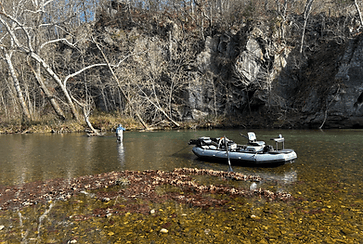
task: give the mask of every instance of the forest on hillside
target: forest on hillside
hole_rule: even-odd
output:
[[[267,81],[268,74],[257,83],[244,82],[237,68],[238,55],[241,51],[243,45],[236,45],[231,55],[218,58],[215,62],[223,68],[223,73],[212,74],[203,70],[197,57],[204,49],[209,36],[225,33],[238,33],[236,43],[243,43],[245,37],[252,28],[262,25],[266,26],[267,35],[275,43],[283,43],[286,48],[295,48],[301,55],[301,59],[307,58],[304,54],[311,50],[306,34],[309,30],[309,39],[314,34],[322,36],[323,29],[317,31],[314,25],[322,19],[326,22],[324,33],[337,43],[345,42],[361,31],[363,24],[361,12],[363,4],[360,0],[190,0],[150,1],[124,0],[5,0],[0,2],[0,55],[1,59],[0,74],[0,123],[10,123],[17,120],[23,123],[34,123],[44,120],[66,121],[70,120],[87,124],[90,129],[97,133],[89,119],[97,111],[135,119],[144,129],[165,121],[172,127],[179,127],[185,116],[190,99],[186,95],[190,89],[197,89],[192,85],[197,76],[215,83],[213,87],[220,86],[230,82],[241,88],[248,94],[259,89],[269,89]],[[218,113],[217,105],[204,115],[217,117],[227,115]],[[252,110],[250,104],[242,109]]]

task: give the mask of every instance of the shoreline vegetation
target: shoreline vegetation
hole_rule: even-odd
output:
[[[109,114],[101,114],[90,118],[90,121],[93,127],[100,133],[113,132],[117,128],[118,124],[122,124],[128,131],[148,131],[159,130],[186,129],[220,128],[243,127],[245,126],[237,123],[238,122],[220,118],[206,118],[202,120],[194,121],[189,121],[179,122],[180,127],[176,127],[168,121],[162,121],[156,124],[150,126],[146,129],[137,121],[133,118]],[[91,136],[93,133],[85,122],[73,120],[60,121],[56,119],[36,120],[26,122],[19,119],[15,119],[11,121],[0,121],[0,134],[22,134],[45,133],[89,133]]]
[[[147,124],[147,128],[135,118],[114,113],[95,112],[95,114],[89,118],[89,122],[93,128],[91,129],[87,122],[80,120],[66,120],[62,121],[57,118],[50,115],[37,119],[29,120],[22,120],[21,118],[7,119],[5,120],[0,117],[0,134],[22,134],[45,133],[88,133],[88,135],[97,135],[92,129],[93,129],[101,135],[107,132],[114,132],[119,124],[122,124],[125,129],[129,131],[145,131],[162,130],[185,129],[197,129],[240,128],[255,128],[277,129],[306,128],[295,124],[289,120],[277,121],[272,120],[267,116],[248,116],[243,118],[227,116],[208,116],[200,119],[192,120],[178,121],[178,126],[167,120],[162,120],[156,123]],[[292,118],[297,115],[291,115]]]

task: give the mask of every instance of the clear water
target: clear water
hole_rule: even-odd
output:
[[[117,143],[114,134],[109,134],[103,137],[88,137],[82,134],[54,134],[20,135],[0,135],[0,185],[15,185],[27,182],[57,178],[67,178],[112,171],[131,170],[141,171],[150,169],[170,171],[178,167],[186,167],[209,168],[221,170],[227,170],[227,166],[223,164],[211,163],[197,160],[191,151],[192,146],[187,145],[189,139],[205,136],[218,137],[224,135],[238,143],[245,143],[246,139],[239,134],[247,131],[235,130],[203,130],[195,131],[187,130],[185,131],[151,132],[124,132],[124,143]],[[301,181],[312,181],[325,179],[331,179],[349,181],[361,181],[363,166],[363,130],[335,130],[323,131],[301,130],[255,130],[258,140],[263,140],[274,146],[270,138],[274,137],[281,133],[285,138],[285,148],[292,148],[297,152],[298,158],[293,164],[289,164],[275,168],[249,168],[233,166],[234,171],[269,175],[273,177],[284,177],[284,175],[294,175],[295,179]]]
[[[133,215],[124,215],[113,219],[95,218],[90,221],[74,221],[72,216],[92,212],[95,207],[107,208],[108,204],[85,197],[58,204],[45,228],[54,232],[39,234],[40,224],[36,224],[46,209],[27,208],[21,213],[29,223],[19,224],[19,213],[1,213],[0,222],[4,229],[0,234],[0,240],[25,240],[24,229],[29,231],[28,239],[46,240],[50,243],[64,242],[73,238],[92,243],[97,239],[101,243],[123,243],[127,240],[133,240],[137,243],[169,243],[173,241],[180,243],[197,240],[202,243],[214,241],[219,242],[244,243],[360,243],[363,239],[363,190],[363,130],[255,130],[258,139],[271,143],[269,139],[281,133],[285,138],[285,148],[292,148],[297,152],[298,158],[296,162],[273,168],[251,168],[232,165],[234,171],[259,175],[266,179],[275,180],[258,183],[257,187],[279,191],[287,191],[296,199],[291,202],[269,202],[263,199],[232,199],[228,206],[236,210],[224,212],[213,210],[204,211],[179,205],[159,206],[164,209],[165,216],[160,213],[160,217]],[[227,164],[212,163],[199,160],[192,154],[188,141],[203,136],[219,137],[224,135],[238,143],[247,142],[240,134],[248,131],[234,130],[188,130],[184,131],[154,132],[125,132],[123,144],[118,144],[114,135],[110,134],[103,137],[88,137],[82,134],[46,135],[0,135],[0,185],[13,185],[56,178],[69,178],[112,171],[133,170],[139,171],[151,169],[169,171],[179,167],[202,168],[220,170],[228,170]],[[171,222],[170,228],[177,230],[168,234],[156,234],[171,216],[179,216]],[[215,184],[214,178],[198,178],[206,184]],[[243,187],[251,186],[239,184]],[[58,228],[62,222],[62,229]]]

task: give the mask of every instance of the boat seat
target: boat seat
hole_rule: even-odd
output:
[[[278,144],[281,143],[282,143],[282,151],[284,148],[284,139],[280,133],[279,136],[280,137],[275,138],[271,138],[271,140],[275,141],[276,145],[276,150],[280,150],[278,148]]]
[[[213,145],[202,145],[201,148],[206,149],[217,150],[217,147]]]
[[[264,147],[260,146],[259,147],[257,146],[247,146],[245,150],[247,152],[252,152],[254,153],[263,152]]]
[[[284,142],[284,139],[280,133],[279,135],[280,136],[276,138],[272,138],[270,139],[276,142],[276,143],[280,143]]]
[[[257,140],[256,136],[254,132],[250,132],[246,133],[248,134],[248,144],[254,146],[261,146],[265,145],[265,142],[263,141],[257,141]]]
[[[212,141],[210,137],[200,137],[199,140],[204,142],[206,144],[210,144]]]

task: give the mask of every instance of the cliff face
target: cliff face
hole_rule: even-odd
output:
[[[361,97],[363,85],[361,77],[362,73],[362,49],[361,36],[359,36],[341,45],[332,42],[321,45],[321,50],[313,56],[309,58],[309,64],[305,67],[303,76],[306,83],[297,85],[297,91],[298,97],[295,101],[295,106],[300,114],[300,125],[316,128],[323,126],[326,128],[345,128],[360,127],[363,125],[361,103]]]
[[[210,114],[221,115],[236,119],[240,125],[257,127],[318,128],[359,128],[363,126],[363,35],[356,35],[343,42],[339,42],[330,36],[321,33],[317,35],[312,29],[307,34],[306,46],[313,47],[302,53],[299,52],[300,47],[291,45],[281,42],[273,35],[267,36],[270,32],[264,24],[252,27],[245,26],[238,32],[231,32],[207,37],[204,50],[198,54],[197,58],[200,74],[199,79],[205,82],[191,82],[192,89],[188,89],[189,103],[189,118],[197,119]]]
[[[339,65],[334,78],[341,82],[332,88],[326,102],[328,103],[327,109],[328,113],[327,113],[330,118],[328,122],[333,127],[359,127],[363,126],[363,107],[362,109],[363,101],[363,36],[361,35],[349,42],[344,51],[343,55],[339,56]]]
[[[169,97],[169,113],[175,120],[208,120],[212,118],[225,118],[226,123],[240,126],[272,128],[354,128],[363,127],[363,36],[345,23],[347,19],[332,19],[321,14],[312,17],[305,34],[303,52],[300,51],[302,21],[300,16],[294,16],[294,22],[286,22],[283,31],[269,22],[255,21],[245,23],[240,26],[233,26],[227,31],[216,30],[212,31],[202,39],[193,32],[186,32],[170,19],[166,21],[155,18],[151,25],[139,24],[133,17],[133,25],[122,27],[116,24],[106,27],[102,26],[107,32],[101,30],[103,42],[110,46],[114,46],[113,51],[121,50],[126,38],[129,42],[127,49],[137,54],[133,56],[133,60],[138,66],[133,73],[140,75],[139,80],[153,80],[152,88],[157,90],[147,98],[151,101],[153,96],[162,96],[161,81],[167,87],[171,87],[175,90],[165,90],[165,97]],[[343,23],[348,32],[338,28]],[[145,92],[151,89],[147,88],[143,90],[143,97],[148,96]],[[125,70],[132,73],[133,66]],[[144,111],[150,112],[151,108]]]

